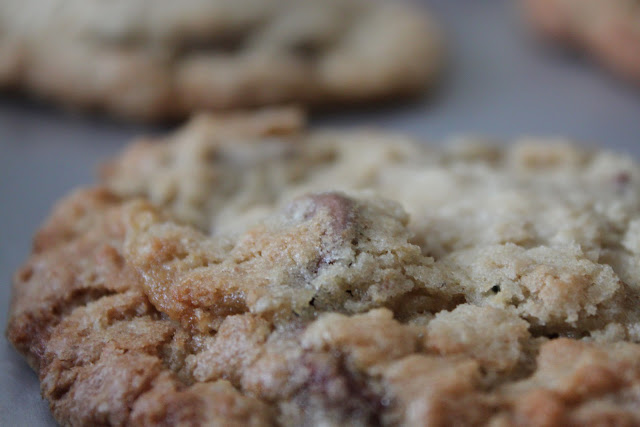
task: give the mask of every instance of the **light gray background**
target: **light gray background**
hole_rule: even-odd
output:
[[[314,125],[348,126],[364,125],[403,131],[428,141],[436,142],[448,136],[469,133],[476,133],[506,140],[522,135],[567,136],[636,156],[640,154],[640,89],[616,80],[588,61],[559,50],[540,46],[525,29],[513,0],[426,0],[445,28],[448,36],[449,68],[443,83],[435,95],[419,102],[363,112],[334,113],[315,118]],[[116,154],[133,136],[165,130],[120,123],[97,117],[81,117],[20,100],[0,98],[0,329],[5,330],[12,274],[28,254],[31,236],[54,202],[75,187],[92,184],[95,163]],[[55,426],[46,404],[40,397],[37,377],[5,340],[0,340],[0,426]]]

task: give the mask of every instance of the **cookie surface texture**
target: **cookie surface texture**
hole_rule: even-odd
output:
[[[0,5],[0,87],[20,89],[77,109],[99,109],[126,118],[147,120],[178,119],[200,110],[224,110],[287,103],[319,106],[354,104],[419,94],[434,83],[441,64],[440,30],[428,13],[410,2],[357,0],[197,0],[175,1],[121,0],[112,1],[50,0],[43,1],[5,0]]]
[[[584,52],[593,57],[614,73],[640,85],[640,3],[634,0],[524,0],[528,16],[535,29],[544,36]]]
[[[248,115],[200,116],[175,133],[162,138],[139,140],[102,168],[100,186],[77,191],[60,202],[34,239],[33,253],[16,275],[7,337],[37,371],[54,416],[61,424],[154,425],[490,425],[494,426],[637,425],[640,421],[640,168],[630,159],[604,152],[584,151],[562,141],[520,140],[502,149],[472,142],[431,148],[401,136],[369,131],[308,131],[297,111],[275,110]]]

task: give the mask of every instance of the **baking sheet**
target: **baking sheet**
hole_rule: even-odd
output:
[[[604,147],[640,158],[640,90],[617,80],[587,60],[538,44],[524,26],[514,0],[425,0],[446,29],[449,55],[448,68],[443,83],[434,96],[406,105],[397,105],[368,111],[327,113],[313,119],[313,126],[370,126],[408,133],[435,144],[447,137],[466,134],[479,134],[505,141],[523,135],[559,136],[575,138],[593,146]],[[9,302],[11,275],[28,254],[32,233],[50,210],[52,204],[75,187],[91,185],[96,163],[117,153],[132,137],[166,130],[116,122],[101,118],[74,115],[14,98],[0,97],[0,329],[5,330]],[[0,426],[55,426],[47,406],[40,396],[37,377],[5,340],[0,340]]]

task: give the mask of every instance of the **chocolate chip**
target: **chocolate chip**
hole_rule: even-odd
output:
[[[629,183],[631,177],[629,173],[630,172],[623,171],[615,175],[614,179],[616,184],[623,185]]]
[[[228,54],[236,52],[243,48],[248,37],[246,32],[234,32],[217,37],[193,37],[183,40],[176,46],[177,50],[181,56],[197,55],[206,52],[224,53]]]
[[[350,227],[353,222],[354,216],[354,208],[352,200],[337,193],[322,193],[308,196],[313,203],[311,208],[305,215],[305,219],[309,219],[317,215],[318,211],[324,211],[328,213],[331,218],[331,226],[335,231],[340,232],[345,230]]]
[[[316,59],[322,52],[324,48],[321,43],[315,40],[305,39],[301,39],[290,45],[289,49],[292,53],[300,58],[310,61]]]

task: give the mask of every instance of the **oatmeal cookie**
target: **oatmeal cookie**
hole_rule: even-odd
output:
[[[637,425],[640,421],[640,167],[630,159],[604,152],[582,150],[562,141],[518,140],[504,149],[474,143],[433,149],[404,137],[368,131],[307,131],[298,111],[276,110],[249,115],[199,116],[173,135],[138,141],[102,169],[100,186],[78,191],[60,202],[36,236],[31,257],[16,274],[8,330],[9,339],[37,372],[55,418],[63,424],[154,425],[490,425],[494,426]]]
[[[433,83],[441,63],[441,33],[429,14],[408,2],[359,0],[203,0],[173,1],[119,0],[113,1],[49,0],[43,1],[5,0],[0,5],[0,87],[21,89],[75,108],[104,110],[126,118],[153,120],[183,118],[193,111],[244,108],[280,103],[294,103],[308,105],[349,104],[417,94]]]
[[[612,71],[640,85],[640,3],[635,0],[524,0],[529,18],[536,30],[547,37],[588,52]]]

